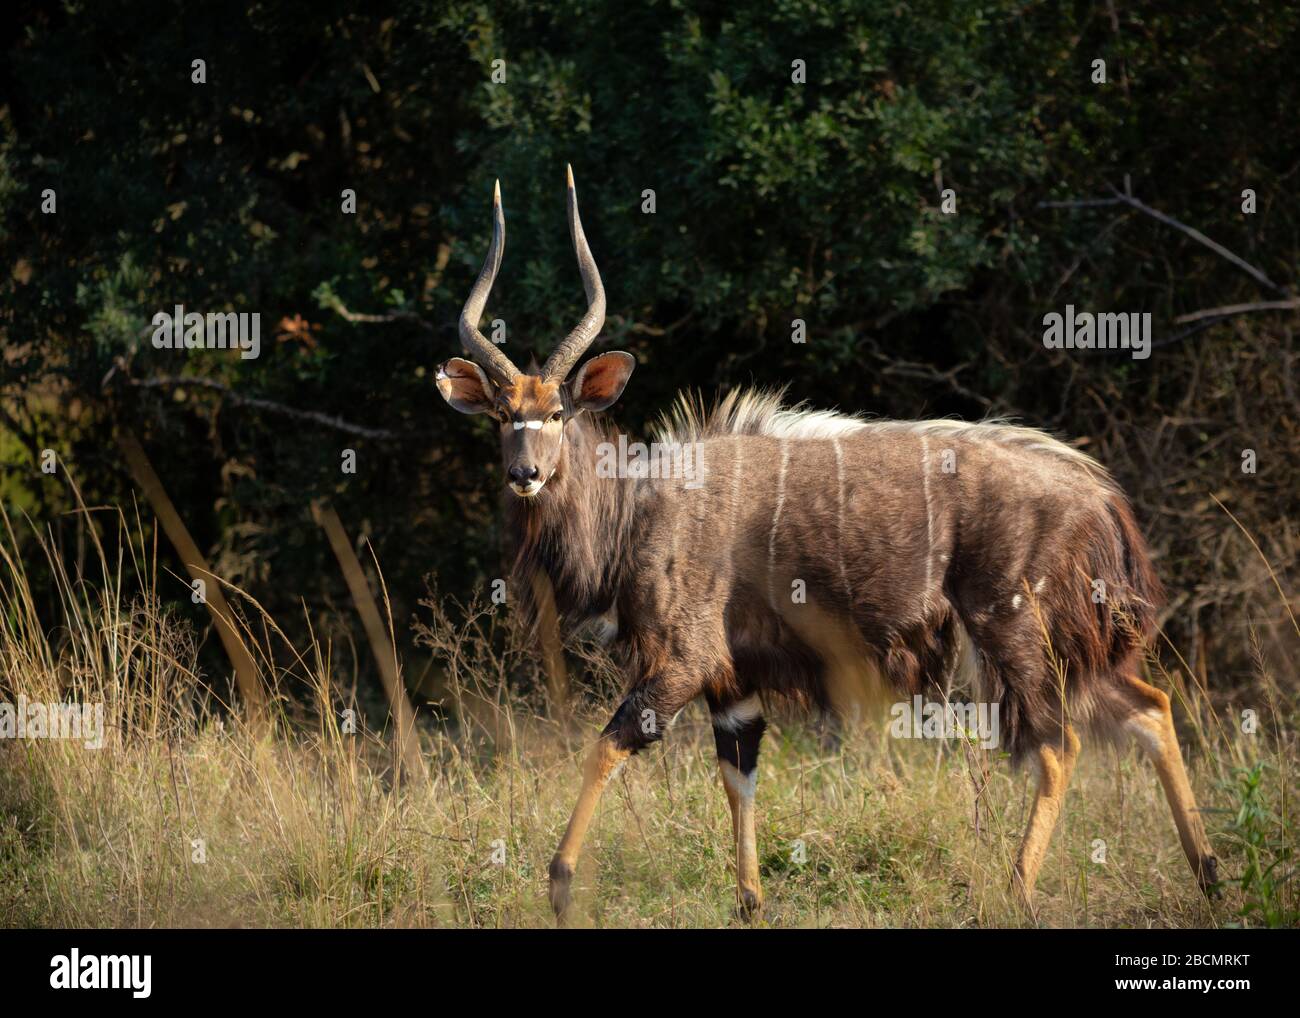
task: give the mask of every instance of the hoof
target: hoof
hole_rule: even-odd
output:
[[[763,899],[760,892],[748,889],[740,889],[736,910],[737,919],[747,922],[753,922],[760,918],[763,910]]]
[[[1215,899],[1219,898],[1221,894],[1217,871],[1217,858],[1213,856],[1206,856],[1201,861],[1198,877],[1201,890],[1208,898]]]
[[[1026,886],[1021,875],[1017,869],[1013,876],[1009,890],[1018,908],[1033,922],[1037,923],[1037,913],[1035,905],[1035,897],[1034,888]]]
[[[573,865],[557,857],[552,860],[549,870],[549,894],[551,906],[558,922],[562,924],[571,902],[571,885],[574,872]]]

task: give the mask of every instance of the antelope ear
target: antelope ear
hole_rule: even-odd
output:
[[[634,358],[626,352],[614,351],[601,354],[585,363],[578,371],[569,384],[572,403],[576,409],[599,411],[607,409],[620,397],[631,375],[636,363]]]
[[[437,367],[436,381],[439,392],[454,409],[464,414],[476,414],[490,411],[494,404],[496,390],[485,373],[476,363],[460,358],[452,358]]]

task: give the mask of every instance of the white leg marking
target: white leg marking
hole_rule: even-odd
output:
[[[1160,755],[1164,748],[1161,733],[1164,723],[1164,716],[1162,712],[1151,710],[1135,716],[1126,723],[1124,727],[1147,754],[1154,757]]]
[[[729,789],[740,798],[747,801],[753,801],[756,795],[757,772],[756,768],[747,775],[742,774],[735,766],[726,761],[722,761],[720,765],[724,781]]]
[[[760,717],[762,713],[762,705],[758,694],[752,694],[746,698],[729,705],[711,717],[713,726],[734,733],[743,725]]]

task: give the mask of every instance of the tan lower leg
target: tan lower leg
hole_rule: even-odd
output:
[[[568,825],[550,865],[550,900],[556,915],[562,917],[570,902],[570,885],[586,833],[603,789],[618,765],[630,755],[628,750],[617,748],[609,738],[602,737],[588,754],[584,766],[582,788]]]
[[[1059,744],[1045,744],[1038,748],[1039,779],[1028,825],[1021,844],[1015,870],[1014,882],[1018,894],[1026,907],[1030,904],[1040,867],[1062,806],[1064,797],[1078,754],[1080,743],[1072,729],[1066,726]]]
[[[1167,695],[1134,677],[1130,681],[1135,692],[1146,705],[1146,709],[1129,718],[1128,726],[1154,764],[1172,812],[1183,849],[1194,874],[1205,889],[1217,882],[1217,865],[1184,766]]]
[[[755,794],[756,770],[748,776],[743,775],[732,763],[720,760],[720,771],[732,813],[737,872],[738,900],[742,914],[749,915],[761,910],[763,899],[760,882],[756,842],[754,806]]]

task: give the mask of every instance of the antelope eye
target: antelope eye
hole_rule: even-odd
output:
[[[563,415],[562,411],[557,411],[552,415],[551,420],[553,422],[558,422],[562,420]]]

